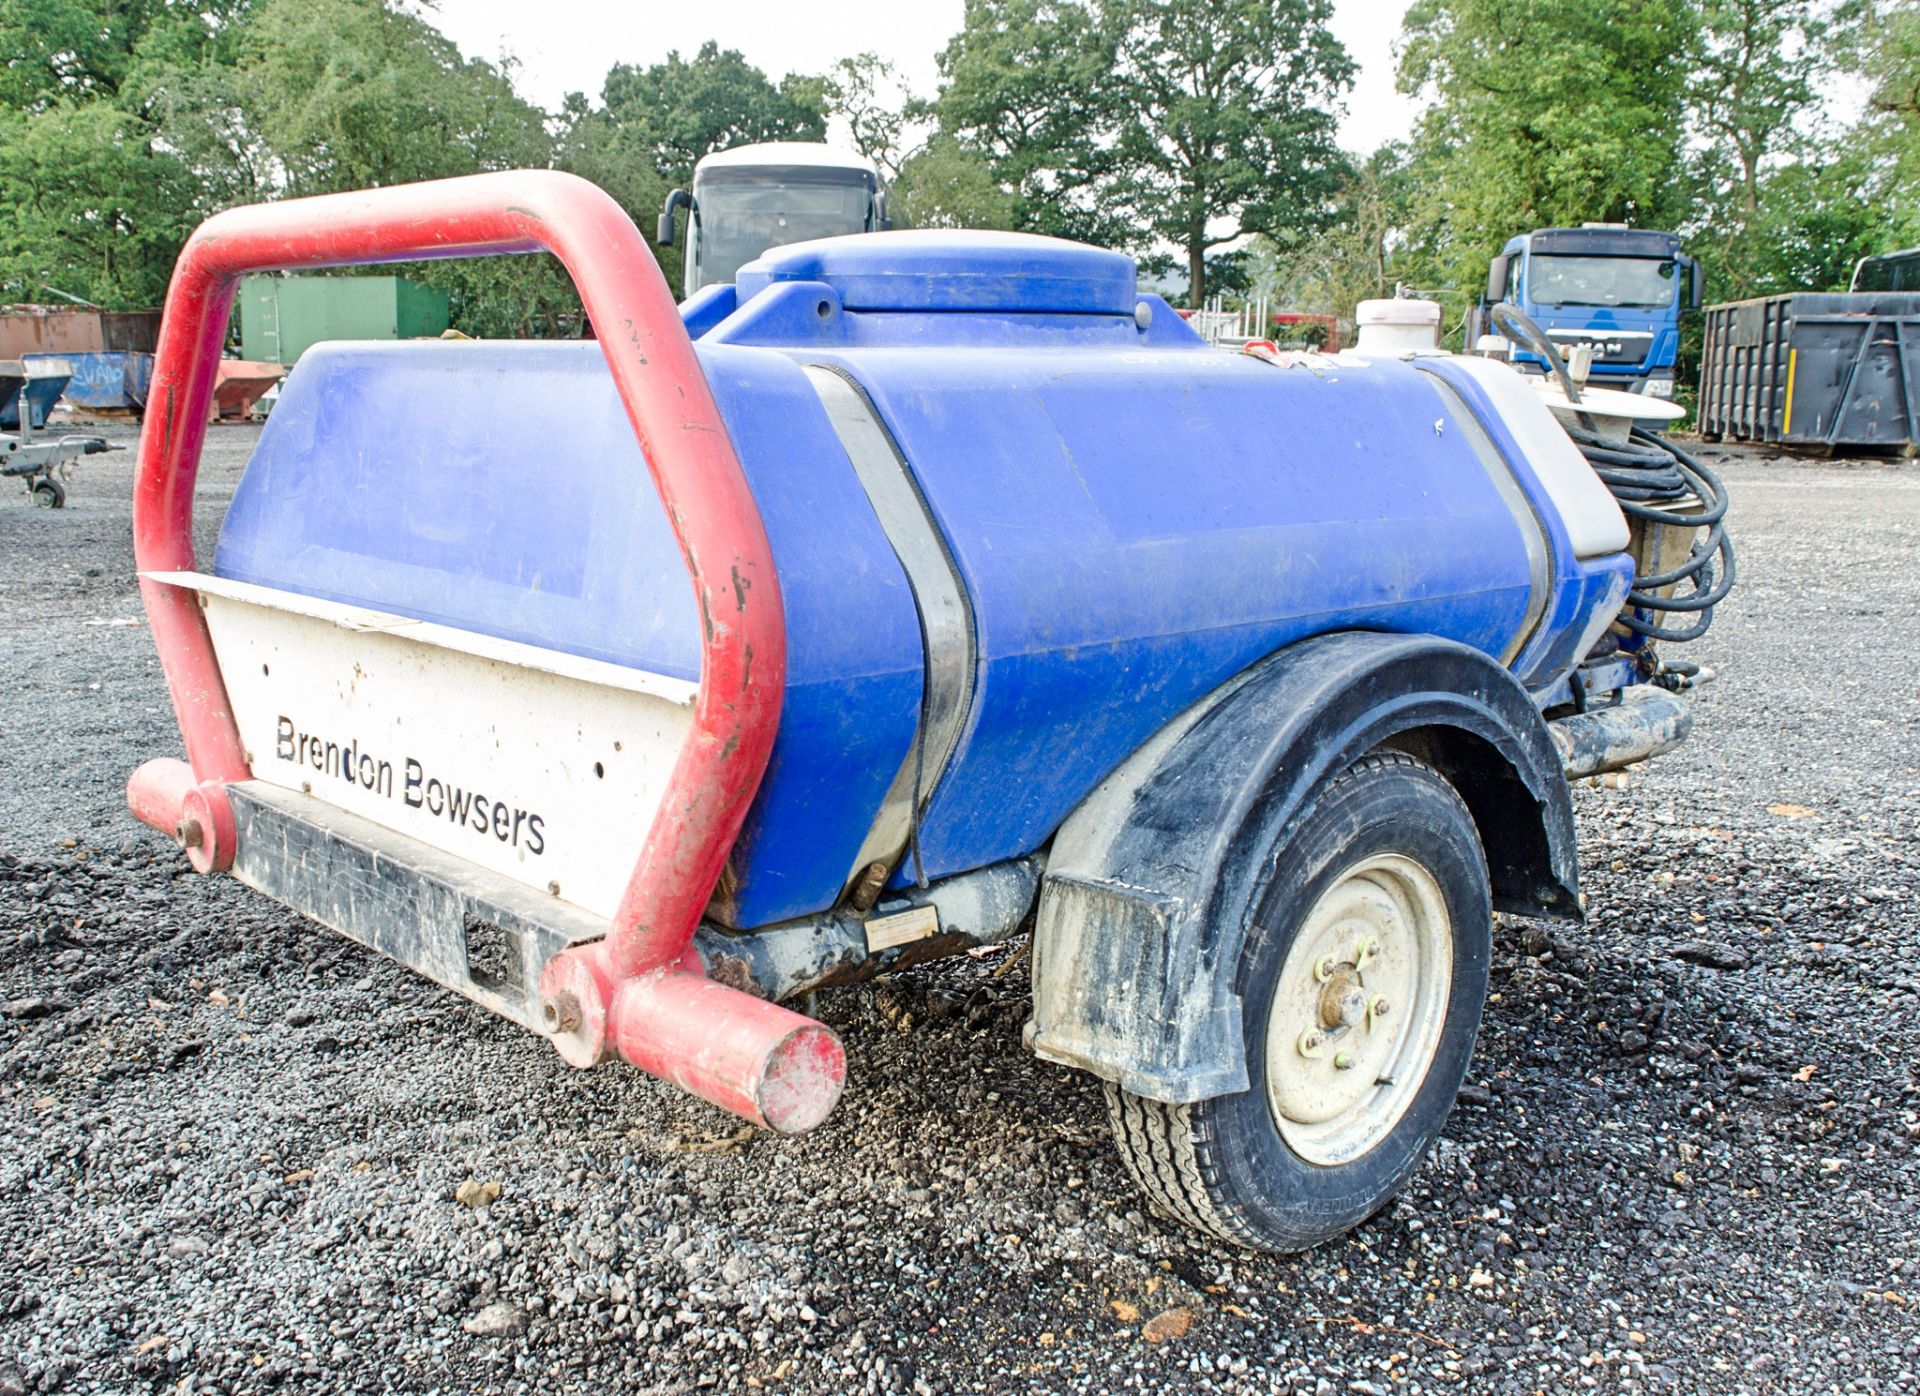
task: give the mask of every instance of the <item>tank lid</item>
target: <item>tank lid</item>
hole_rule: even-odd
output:
[[[1358,326],[1386,325],[1392,326],[1439,327],[1443,311],[1438,303],[1430,300],[1405,298],[1385,298],[1360,301],[1356,306],[1355,319]]]
[[[735,280],[741,304],[779,281],[816,281],[831,285],[851,311],[955,311],[1132,315],[1137,298],[1135,264],[1126,255],[1055,238],[1019,233],[954,230],[919,230],[842,236],[775,247],[741,268]]]

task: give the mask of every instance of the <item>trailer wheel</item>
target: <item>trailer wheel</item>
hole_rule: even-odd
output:
[[[66,500],[66,490],[60,482],[51,478],[41,478],[32,484],[32,499],[36,506],[58,509],[64,507]]]
[[[1238,972],[1250,1089],[1186,1105],[1168,1105],[1108,1085],[1106,1099],[1119,1152],[1150,1200],[1167,1216],[1242,1246],[1277,1251],[1300,1251],[1338,1235],[1377,1211],[1404,1185],[1443,1126],[1469,1062],[1487,985],[1491,919],[1489,884],[1476,826],[1456,791],[1430,767],[1401,752],[1372,753],[1326,784],[1272,852],[1273,876],[1252,917]]]

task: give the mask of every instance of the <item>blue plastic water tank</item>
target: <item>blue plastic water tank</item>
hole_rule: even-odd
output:
[[[369,607],[688,679],[698,678],[699,630],[690,581],[598,345],[591,343],[322,343],[303,355],[261,437],[224,522],[213,567],[217,575]],[[772,764],[715,904],[722,918],[751,926],[815,910],[836,898],[883,793],[909,748],[919,711],[922,655],[918,623],[906,581],[803,373],[782,356],[717,350],[702,359],[765,521],[782,584],[789,627],[788,686]]]
[[[1288,369],[1207,346],[1161,301],[1121,286],[1112,254],[1049,239],[978,233],[855,236],[777,249],[742,272],[733,311],[705,334],[701,345],[760,346],[837,368],[859,383],[884,419],[936,516],[970,590],[978,634],[978,677],[967,729],[920,829],[926,872],[934,877],[1031,851],[1111,768],[1177,712],[1267,653],[1309,635],[1345,627],[1436,634],[1503,656],[1518,638],[1532,591],[1524,526],[1475,447],[1458,398],[1409,362],[1308,360]],[[1586,579],[1570,558],[1552,588],[1573,598],[1555,622],[1570,634],[1590,619],[1594,599],[1574,596]],[[1605,594],[1628,564],[1608,562]]]
[[[1158,297],[1138,295],[1127,258],[1071,244],[1006,234],[872,234],[778,249],[686,308],[696,345],[768,525],[789,617],[790,683],[775,758],[730,867],[723,918],[747,927],[822,909],[833,902],[914,733],[922,695],[922,638],[906,580],[804,368],[825,366],[859,386],[919,489],[964,587],[972,618],[972,701],[919,828],[925,872],[934,877],[1033,851],[1105,774],[1169,719],[1250,664],[1297,638],[1347,628],[1437,634],[1503,657],[1567,652],[1631,569],[1624,557],[1581,564],[1558,554],[1540,580],[1511,481],[1550,512],[1495,421],[1477,424],[1469,393],[1410,363],[1312,360],[1284,368],[1205,346]],[[689,588],[596,346],[475,344],[322,347],[290,379],[229,513],[215,567],[223,573],[689,677],[697,655]]]

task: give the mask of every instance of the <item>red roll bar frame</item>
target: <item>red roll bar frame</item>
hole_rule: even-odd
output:
[[[641,975],[686,976],[692,937],[763,776],[775,737],[785,680],[786,630],[779,584],[764,524],[664,277],[632,220],[604,191],[579,177],[551,171],[515,171],[246,207],[222,213],[201,224],[181,252],[167,296],[134,489],[134,544],[141,589],[186,748],[190,774],[177,761],[149,762],[129,782],[129,804],[143,820],[178,837],[200,870],[223,870],[233,862],[233,823],[224,785],[252,776],[195,592],[151,579],[150,573],[194,570],[191,502],[238,277],[256,271],[549,251],[561,261],[581,296],[686,563],[702,622],[701,673],[692,724],[605,940],[589,949],[594,969],[559,976],[569,984],[600,983],[606,998],[593,1006],[547,998],[547,1025],[569,1061],[598,1061],[620,1042],[619,1024],[606,1022],[620,987]],[[808,1058],[831,1069],[839,1045],[809,1037]],[[740,995],[746,1003],[772,1012],[832,1039],[818,1024]]]

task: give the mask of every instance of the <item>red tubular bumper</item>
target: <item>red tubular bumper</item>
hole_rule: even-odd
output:
[[[823,1027],[682,970],[694,932],[764,773],[777,727],[785,674],[785,617],[765,527],[664,278],[630,218],[597,186],[560,172],[517,171],[241,208],[208,219],[183,248],[169,289],[135,481],[134,540],[142,591],[189,760],[146,763],[129,784],[129,807],[145,822],[181,840],[202,871],[232,864],[233,819],[223,786],[251,777],[206,626],[193,592],[147,579],[146,573],[193,570],[192,493],[238,277],[253,271],[546,251],[560,259],[579,290],[686,562],[702,622],[702,671],[692,724],[605,941],[550,962],[544,981],[570,997],[549,1002],[548,1024],[564,1056],[583,1065],[617,1054],[720,1105],[775,1128],[808,1128],[830,1109],[845,1071],[837,1040]],[[806,1108],[780,1104],[787,1082],[809,1078]]]
[[[589,1065],[588,1044],[602,1040],[628,1062],[763,1127],[790,1134],[805,1132],[825,1119],[839,1098],[845,1074],[844,1050],[831,1030],[792,1011],[719,984],[704,976],[697,955],[689,951],[681,967],[616,981],[603,944],[555,957],[543,977],[543,1010],[561,1053],[577,1065]]]

